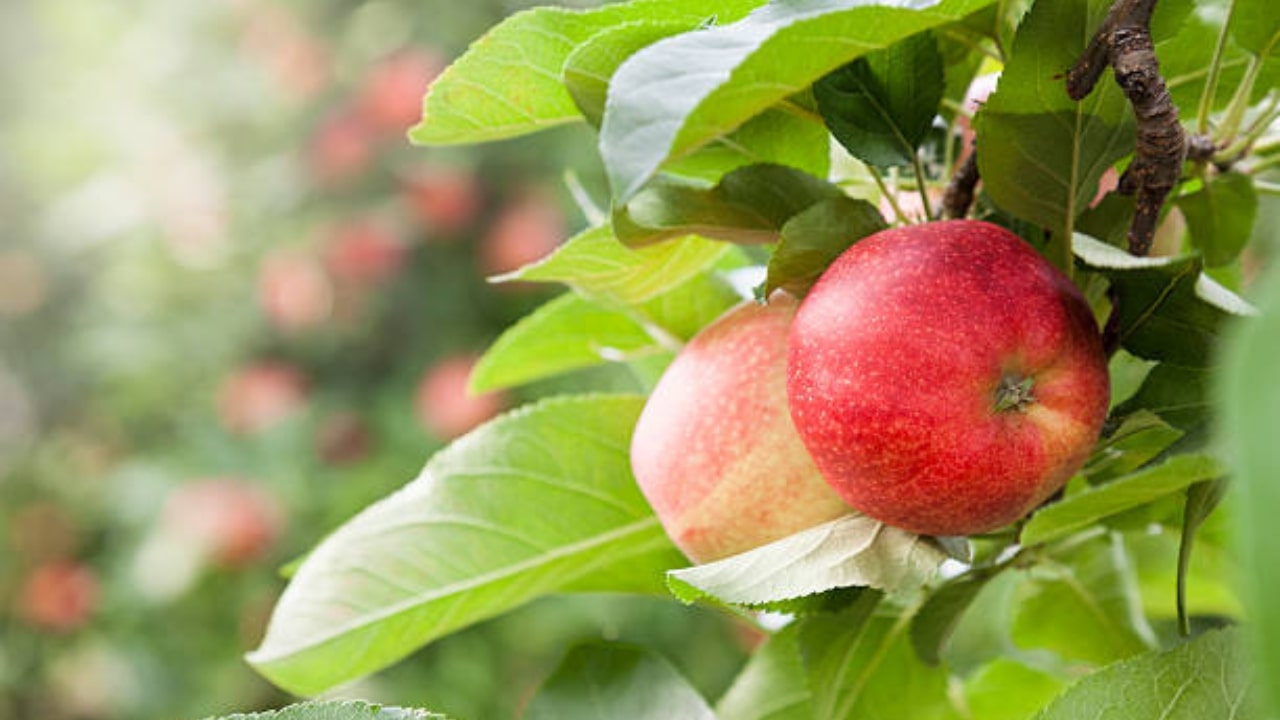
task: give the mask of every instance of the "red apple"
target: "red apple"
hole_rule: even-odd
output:
[[[542,258],[556,248],[565,236],[565,220],[555,199],[550,192],[540,188],[529,188],[517,196],[502,209],[481,240],[479,260],[482,272],[487,275],[496,275],[512,271]]]
[[[315,130],[309,141],[306,160],[313,176],[320,185],[327,187],[338,186],[351,181],[365,172],[373,162],[374,152],[372,130],[364,118],[351,108],[341,108],[327,115]]]
[[[479,214],[482,203],[481,187],[474,173],[468,169],[445,166],[434,166],[417,170],[404,179],[401,197],[411,212],[426,228],[426,238],[430,241],[450,239],[473,222]]]
[[[849,512],[850,508],[825,484],[792,425],[786,405],[786,335],[798,303],[786,293],[774,293],[767,305],[745,302],[705,328],[684,347],[660,379],[639,418],[631,444],[631,465],[640,487],[672,540],[692,561],[705,562],[746,551]]]
[[[419,47],[411,47],[393,53],[371,66],[362,83],[359,102],[362,114],[373,128],[384,134],[401,136],[420,119],[422,112],[422,100],[430,84],[446,65],[445,59],[437,51]]]
[[[37,566],[25,579],[19,592],[17,610],[20,617],[32,626],[55,632],[69,632],[85,625],[98,602],[99,586],[96,574],[87,566],[79,562],[70,560],[56,560]]]
[[[1098,436],[1108,408],[1107,364],[1094,317],[1075,285],[1014,234],[985,222],[960,220],[890,229],[866,238],[842,254],[818,280],[799,309],[790,334],[788,397],[795,426],[828,482],[850,504],[876,519],[924,535],[964,535],[988,531],[1018,520],[1058,490],[1084,462]]]
[[[208,558],[215,566],[231,569],[247,566],[268,552],[283,529],[283,513],[274,498],[256,485],[239,478],[210,478],[189,482],[176,489],[167,499],[163,515],[165,537],[190,545],[200,556]]]
[[[355,412],[338,412],[326,418],[317,430],[315,441],[317,455],[327,464],[336,466],[352,464],[366,458],[370,453],[373,443],[373,438],[367,423]]]
[[[318,260],[312,254],[288,250],[275,252],[264,258],[260,269],[258,288],[260,305],[271,323],[282,330],[292,332],[314,327],[326,321],[332,313],[334,300],[333,289],[328,276]]]
[[[266,361],[244,367],[227,378],[219,389],[217,398],[218,414],[225,428],[232,433],[249,435],[261,432],[275,425],[301,408],[306,398],[306,379],[298,369],[286,363]]]
[[[415,392],[415,412],[420,423],[427,432],[440,439],[448,440],[459,436],[500,413],[507,404],[504,394],[495,392],[475,394],[468,391],[468,381],[477,358],[470,355],[458,355],[441,359],[424,373]]]
[[[352,283],[358,285],[374,285],[389,279],[402,268],[407,257],[406,247],[387,225],[374,218],[360,218],[347,221],[332,230],[325,252],[325,264],[331,276],[341,283]]]

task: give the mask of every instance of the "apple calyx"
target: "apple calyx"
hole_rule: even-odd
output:
[[[994,413],[1013,412],[1024,413],[1036,400],[1032,391],[1034,384],[1034,378],[1030,376],[1025,376],[1015,373],[1010,373],[1002,376],[995,391],[995,401],[993,409]]]

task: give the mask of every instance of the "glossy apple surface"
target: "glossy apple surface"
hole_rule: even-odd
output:
[[[890,229],[864,239],[842,254],[816,283],[798,310],[789,341],[788,399],[795,426],[828,482],[849,504],[882,521],[920,534],[965,535],[993,530],[1019,519],[1058,490],[1083,463],[1097,438],[1108,407],[1108,374],[1095,319],[1076,287],[1015,234],[985,222],[960,220]]]
[[[671,539],[692,561],[705,562],[746,551],[851,511],[825,484],[793,428],[786,406],[786,337],[798,303],[790,296],[776,292],[765,306],[750,301],[735,308],[704,329],[685,346],[660,379],[641,414],[631,443],[631,463],[637,481]]]

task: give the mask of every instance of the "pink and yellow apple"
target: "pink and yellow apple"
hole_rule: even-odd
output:
[[[864,239],[842,254],[817,281],[798,310],[789,341],[788,401],[796,428],[827,481],[851,505],[874,518],[914,532],[933,535],[965,535],[990,531],[1021,518],[1063,486],[1089,455],[1109,407],[1107,365],[1094,316],[1073,283],[1013,233],[985,222],[960,220],[889,229]]]
[[[701,331],[682,350],[662,376],[640,416],[631,444],[631,463],[637,482],[672,540],[692,561],[705,562],[750,550],[851,511],[825,483],[802,444],[788,415],[785,392],[787,333],[798,303],[792,296],[774,292],[766,306],[751,302],[738,306]]]

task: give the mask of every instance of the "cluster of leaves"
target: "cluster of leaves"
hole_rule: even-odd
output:
[[[413,139],[423,144],[473,143],[520,136],[563,123],[594,125],[609,184],[608,212],[584,203],[597,222],[545,258],[498,279],[558,283],[570,289],[509,328],[478,365],[472,385],[492,390],[604,363],[624,363],[646,388],[687,338],[751,289],[804,291],[838,253],[886,224],[912,222],[906,203],[916,193],[927,218],[972,124],[983,184],[975,215],[1011,227],[1076,279],[1116,339],[1113,403],[1105,436],[1063,497],[1008,530],[974,538],[924,539],[854,515],[717,563],[687,569],[634,484],[626,450],[644,395],[569,395],[531,404],[487,424],[430,459],[419,477],[327,537],[297,570],[251,663],[281,687],[307,695],[371,673],[460,628],[552,593],[593,591],[656,593],[785,618],[722,696],[711,704],[662,659],[626,645],[588,645],[572,651],[528,706],[526,717],[580,717],[607,702],[613,716],[643,718],[1071,718],[1100,716],[1122,696],[1127,717],[1258,717],[1237,627],[1242,603],[1228,577],[1270,546],[1261,529],[1276,459],[1261,430],[1277,406],[1263,378],[1277,333],[1242,296],[1269,249],[1252,239],[1274,155],[1276,46],[1280,16],[1259,0],[1165,0],[1151,28],[1175,101],[1221,148],[1212,163],[1192,164],[1172,203],[1186,229],[1171,220],[1160,256],[1136,258],[1117,247],[1133,210],[1130,199],[1097,193],[1105,174],[1124,167],[1133,150],[1134,121],[1118,88],[1106,81],[1080,104],[1067,98],[1061,79],[1109,8],[1104,0],[812,2],[634,0],[587,11],[539,9],[517,14],[493,29],[433,84]],[[964,98],[976,75],[999,68],[1000,85],[974,116]],[[1237,477],[1252,506],[1217,509],[1228,477]],[[1238,558],[1227,548],[1237,515],[1254,552]],[[1217,444],[1210,432],[1222,407],[1232,430]],[[1268,597],[1273,580],[1257,579],[1247,598]],[[1246,328],[1237,347],[1222,339],[1235,324]],[[1231,474],[1223,444],[1239,457],[1239,474]],[[1255,627],[1276,622],[1272,602]]]

